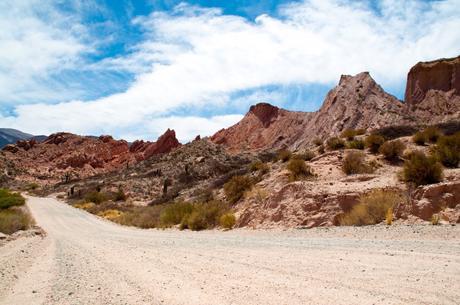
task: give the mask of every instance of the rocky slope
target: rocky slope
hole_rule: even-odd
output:
[[[18,181],[40,182],[40,184],[49,184],[83,178],[129,166],[143,160],[147,159],[156,154],[169,152],[180,146],[173,130],[168,130],[155,142],[138,141],[129,146],[125,140],[115,140],[110,136],[90,137],[80,136],[68,133],[58,133],[50,135],[41,144],[34,140],[22,140],[4,147],[1,153],[2,157],[9,161],[10,167],[9,174]]]
[[[275,149],[285,147],[295,150],[306,146],[316,137],[323,138],[337,134],[346,129],[361,129],[372,130],[391,125],[417,125],[432,124],[460,119],[460,57],[454,59],[437,61],[426,63],[419,63],[409,71],[405,104],[384,91],[372,78],[367,71],[353,76],[343,75],[336,87],[329,92],[321,108],[315,112],[295,112],[284,110],[268,104],[259,104],[251,107],[247,115],[235,125],[220,131],[211,137],[212,141],[223,145],[233,152],[245,150]]]

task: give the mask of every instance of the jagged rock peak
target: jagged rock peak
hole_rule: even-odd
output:
[[[435,90],[445,92],[451,91],[455,95],[460,95],[460,56],[448,59],[441,59],[433,61],[417,63],[408,73],[406,90],[405,95],[405,102],[410,106],[417,105],[423,101],[430,90]]]
[[[255,115],[262,123],[264,127],[268,127],[274,119],[278,116],[279,110],[279,108],[268,103],[259,103],[250,107],[249,112]]]

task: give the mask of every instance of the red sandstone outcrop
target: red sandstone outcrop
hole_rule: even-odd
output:
[[[411,69],[408,74],[405,98],[405,102],[410,106],[414,106],[421,103],[427,96],[430,91],[438,91],[447,92],[452,91],[452,94],[456,95],[460,95],[460,55],[459,57],[448,59],[442,59],[429,62],[420,62],[413,67]]]
[[[355,128],[374,129],[393,124],[402,124],[410,122],[411,118],[404,114],[404,104],[385,92],[371,77],[369,73],[365,72],[354,76],[342,76],[338,85],[329,92],[323,105],[317,112],[297,112],[289,111],[264,103],[258,104],[251,107],[247,115],[239,122],[233,126],[222,130],[210,138],[214,142],[226,146],[230,151],[251,150],[287,147],[293,149],[304,146],[317,137],[326,137],[336,134],[348,128]]]
[[[411,69],[408,75],[405,97],[405,101],[407,105],[407,111],[411,113],[423,121],[435,121],[439,122],[460,119],[460,55],[459,57],[450,59],[445,59],[429,62],[420,62]]]
[[[412,207],[412,214],[425,220],[430,220],[432,215],[448,208],[454,211],[456,210],[460,216],[460,181],[454,181],[450,182],[441,183],[419,187],[413,194]]]
[[[254,150],[268,148],[279,148],[289,146],[304,133],[305,127],[310,117],[311,113],[301,112],[296,112],[284,110],[266,103],[260,103],[250,108],[250,110],[242,120],[233,126],[221,130],[211,137],[211,141],[218,144],[222,144],[231,151]]]
[[[37,178],[51,182],[59,181],[65,173],[71,172],[74,178],[82,178],[119,169],[123,167],[149,158],[154,155],[169,152],[180,145],[173,130],[168,130],[155,142],[136,141],[130,147],[125,140],[114,140],[111,136],[89,137],[80,136],[69,133],[57,133],[51,135],[40,144],[34,140],[26,141],[20,141],[15,145],[7,145],[3,150],[6,158],[13,162],[24,176],[25,180]]]

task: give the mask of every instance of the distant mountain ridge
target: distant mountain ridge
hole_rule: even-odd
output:
[[[10,128],[0,128],[0,149],[7,145],[8,144],[13,144],[20,140],[27,140],[34,139],[38,141],[38,142],[42,141],[47,137],[42,135],[36,136],[30,134],[22,132],[22,131]]]

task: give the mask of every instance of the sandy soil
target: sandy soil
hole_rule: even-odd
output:
[[[28,204],[37,221],[49,234],[44,238],[38,237],[22,238],[0,247],[0,304],[219,304],[457,304],[460,299],[460,226],[378,226],[362,228],[340,228],[282,231],[259,231],[237,230],[231,231],[183,232],[172,230],[142,230],[118,226],[49,198],[29,198]]]

